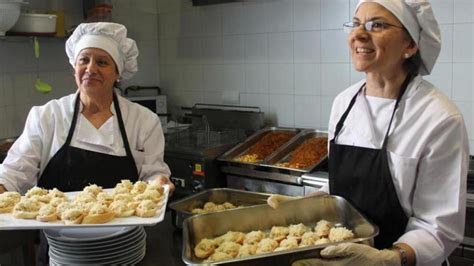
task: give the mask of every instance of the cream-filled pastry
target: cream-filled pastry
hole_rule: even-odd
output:
[[[61,191],[56,188],[53,188],[51,191],[50,189],[48,195],[52,198],[66,198],[66,195]]]
[[[55,207],[49,204],[43,204],[39,210],[38,215],[36,218],[36,220],[43,222],[48,222],[55,221],[58,219],[57,215],[57,211]]]
[[[0,197],[0,213],[10,213],[13,209],[16,203],[15,202],[12,198],[4,197]]]
[[[108,207],[99,203],[94,203],[90,208],[88,212],[84,217],[82,221],[83,224],[101,224],[106,223],[110,221],[114,218],[115,214],[115,213],[111,211]]]
[[[156,203],[150,200],[143,200],[143,202],[142,200],[136,208],[135,213],[135,214],[140,217],[152,217],[156,214],[158,207]]]
[[[39,196],[47,195],[49,193],[48,190],[46,190],[42,188],[34,186],[36,187],[32,187],[34,188],[29,189],[25,195],[28,199],[29,198],[34,195],[41,195]]]
[[[128,217],[132,216],[135,212],[135,210],[134,206],[130,204],[130,202],[119,200],[120,201],[115,201],[110,204],[109,209],[115,213],[116,217]]]
[[[132,191],[131,189],[131,194],[133,195],[137,195],[142,193],[146,190],[147,186],[147,183],[142,181],[137,181],[133,186]]]
[[[27,198],[23,198],[14,206],[13,211],[13,215],[15,218],[26,219],[35,219],[41,206],[40,203],[37,202]]]
[[[79,207],[72,207],[74,208],[69,208],[64,211],[61,216],[61,220],[66,224],[81,224],[82,221],[85,215],[83,209]]]
[[[96,195],[103,191],[103,188],[102,187],[95,184],[90,184],[92,185],[87,186],[82,190],[85,192],[90,193],[96,196],[98,196]]]

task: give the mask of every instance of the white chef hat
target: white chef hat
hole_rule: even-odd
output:
[[[439,27],[430,4],[427,0],[360,0],[357,6],[356,11],[362,3],[368,2],[372,2],[380,4],[388,10],[402,23],[418,46],[422,61],[418,74],[427,75],[431,72],[440,52],[441,46],[441,35]]]
[[[69,58],[70,64],[74,67],[78,55],[81,50],[87,48],[99,48],[107,52],[113,59],[117,66],[119,74],[123,79],[129,79],[136,73],[138,69],[137,65],[138,49],[134,40],[127,38],[127,29],[121,24],[105,22],[99,22],[97,23],[83,23],[78,26],[66,42],[66,52]]]

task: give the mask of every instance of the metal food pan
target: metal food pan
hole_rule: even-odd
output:
[[[259,162],[252,163],[248,162],[242,162],[234,160],[240,156],[241,156],[246,154],[250,148],[251,148],[261,140],[266,134],[271,133],[290,132],[295,134],[295,136],[299,134],[302,130],[301,129],[293,128],[269,127],[267,127],[255,133],[248,138],[243,142],[237,145],[233,148],[226,152],[217,159],[220,161],[226,162],[235,165],[246,165],[252,168],[261,164]],[[267,158],[271,156],[271,153]]]
[[[206,202],[213,202],[217,204],[221,204],[228,201],[236,206],[250,206],[262,204],[266,204],[266,201],[270,194],[247,191],[227,188],[215,188],[213,189],[209,189],[169,204],[168,208],[172,209],[174,225],[178,228],[182,228],[183,221],[187,218],[196,214],[191,213],[194,208],[202,208]]]
[[[282,169],[304,173],[310,172],[312,170],[325,160],[326,160],[328,155],[323,156],[320,160],[316,162],[312,165],[306,168],[292,168],[281,166],[279,166],[276,164],[289,162],[294,151],[302,144],[307,140],[313,138],[317,138],[321,137],[328,138],[328,134],[327,132],[310,129],[309,130],[305,130],[298,134],[298,136],[294,138],[289,142],[281,147],[276,151],[261,164],[273,168]]]
[[[194,256],[194,247],[202,238],[214,238],[230,231],[238,231],[246,233],[255,230],[270,231],[272,226],[287,226],[294,224],[302,223],[313,227],[321,219],[327,220],[338,226],[344,226],[354,232],[355,238],[343,242],[355,242],[373,245],[373,240],[379,231],[378,227],[370,222],[343,198],[337,196],[327,195],[316,197],[307,197],[282,203],[278,209],[273,209],[267,205],[261,205],[230,210],[225,212],[219,212],[193,216],[186,219],[183,225],[183,247],[182,260],[189,265],[210,265],[202,260]],[[312,257],[319,257],[320,250],[332,243],[303,247],[282,251],[256,255],[243,258],[236,258],[223,261],[214,262],[211,264],[240,265],[291,265],[295,260]]]

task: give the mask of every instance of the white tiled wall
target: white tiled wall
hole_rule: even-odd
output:
[[[71,93],[76,90],[72,69],[65,53],[65,39],[51,38],[39,38],[40,48],[40,57],[37,71],[37,64],[33,50],[33,39],[29,37],[9,37],[0,39],[0,139],[19,135],[22,131],[28,112],[33,105],[41,105],[54,98],[58,98]],[[128,29],[129,36],[136,40],[140,51],[139,62],[139,71],[133,79],[122,84],[123,87],[131,84],[136,85],[150,86],[159,84],[158,59],[158,4],[156,0],[141,0],[139,5],[132,0],[113,0],[113,21],[125,24]],[[66,26],[76,25],[82,21],[82,1],[64,1]],[[51,93],[43,94],[36,91],[34,86],[37,72],[40,78],[51,85],[53,89]],[[27,8],[39,10],[48,10],[48,0],[31,1]]]
[[[346,36],[342,30],[342,23],[349,20],[358,0],[263,0],[199,7],[192,7],[189,0],[158,0],[160,51],[160,83],[169,96],[170,104],[176,108],[182,105],[191,105],[197,102],[222,103],[222,91],[229,90],[240,92],[239,104],[258,106],[265,112],[269,123],[285,126],[327,128],[329,114],[334,97],[351,84],[361,79],[363,75],[352,70],[346,44]],[[470,137],[471,149],[474,154],[474,109],[471,105],[474,101],[474,0],[431,0],[436,15],[441,25],[443,43],[440,57],[432,75],[426,78],[436,85],[455,102],[464,114]]]

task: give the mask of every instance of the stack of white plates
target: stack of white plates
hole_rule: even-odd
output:
[[[145,255],[146,245],[146,234],[142,226],[135,227],[130,226],[126,227],[101,227],[79,228],[49,229],[44,231],[49,244],[49,249],[50,265],[93,264],[99,265],[110,264],[132,265],[141,261]]]

